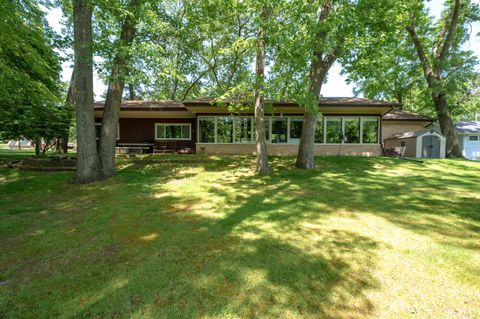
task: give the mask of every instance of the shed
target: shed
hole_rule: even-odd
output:
[[[385,149],[394,149],[397,154],[401,156],[423,158],[445,158],[445,154],[446,138],[440,133],[432,129],[421,130],[423,131],[412,132],[408,132],[396,134],[386,139],[384,145]]]
[[[463,156],[469,159],[474,160],[480,160],[480,122],[470,121],[463,122],[456,123],[456,130],[459,141],[459,143]]]

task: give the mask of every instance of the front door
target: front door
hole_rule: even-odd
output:
[[[440,156],[440,139],[438,136],[432,135],[428,135],[430,136],[426,136],[422,137],[422,157],[427,158],[439,158]]]

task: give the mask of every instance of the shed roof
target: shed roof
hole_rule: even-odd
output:
[[[463,121],[465,122],[461,122],[457,123],[455,128],[457,132],[466,134],[473,133],[480,133],[480,122],[470,121]]]
[[[388,113],[384,115],[383,120],[399,120],[418,121],[434,121],[434,118],[416,113],[415,112],[399,110],[393,110]]]

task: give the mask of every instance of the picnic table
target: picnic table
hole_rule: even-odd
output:
[[[142,154],[147,153],[153,148],[154,144],[152,143],[119,143],[116,148],[116,152],[119,154]]]

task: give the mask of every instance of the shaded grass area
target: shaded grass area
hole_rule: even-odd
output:
[[[253,175],[254,158],[241,156],[215,157],[185,155],[181,156],[158,156],[119,160],[118,177],[91,185],[78,186],[67,183],[73,173],[36,173],[0,168],[0,312],[4,317],[67,318],[103,317],[132,318],[254,318],[258,317],[285,318],[389,318],[408,317],[431,318],[458,317],[479,318],[480,303],[480,163],[460,160],[430,160],[423,164],[380,158],[327,157],[317,159],[317,169],[310,171],[295,170],[292,158],[271,158],[272,175],[264,177]]]
[[[16,150],[18,149],[13,150],[7,149],[2,149],[0,146],[0,164],[2,161],[13,160],[22,159],[27,157],[34,156],[35,154],[35,150],[33,149],[26,149]]]

